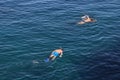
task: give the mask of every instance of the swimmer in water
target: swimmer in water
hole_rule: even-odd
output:
[[[62,57],[63,53],[63,49],[61,48],[54,50],[49,57],[49,60],[54,60],[57,56]]]
[[[78,22],[78,24],[84,24],[90,22],[95,22],[96,20],[92,18],[91,18],[87,15],[84,16],[80,18],[82,18],[82,21]]]

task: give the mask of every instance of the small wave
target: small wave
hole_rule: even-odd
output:
[[[0,3],[12,2],[16,0],[0,0]]]
[[[38,3],[45,3],[49,1],[56,1],[54,0],[35,0],[31,1],[18,4],[20,5],[30,5]]]

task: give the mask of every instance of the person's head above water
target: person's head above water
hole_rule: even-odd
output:
[[[95,22],[96,20],[92,18],[91,17],[91,22]]]
[[[63,52],[63,48],[62,47],[58,48],[61,49]]]

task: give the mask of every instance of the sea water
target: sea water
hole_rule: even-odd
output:
[[[120,22],[120,0],[0,0],[0,80],[120,80]],[[44,61],[50,54],[53,50],[58,48],[61,47],[64,49],[64,54],[62,58],[58,58],[54,61],[46,63]],[[80,18],[85,15],[88,15],[93,18],[98,21],[94,23],[89,23],[82,25],[76,24],[82,19]]]

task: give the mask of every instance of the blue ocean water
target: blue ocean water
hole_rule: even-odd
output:
[[[120,25],[120,0],[62,0],[0,0],[0,80],[120,80]],[[44,61],[50,54],[53,50],[58,48],[62,46],[64,50],[64,54],[62,58],[57,58],[55,61],[46,63]],[[81,20],[81,16],[85,15],[85,14],[89,15],[98,21],[94,23],[89,23],[82,25],[75,24]]]

